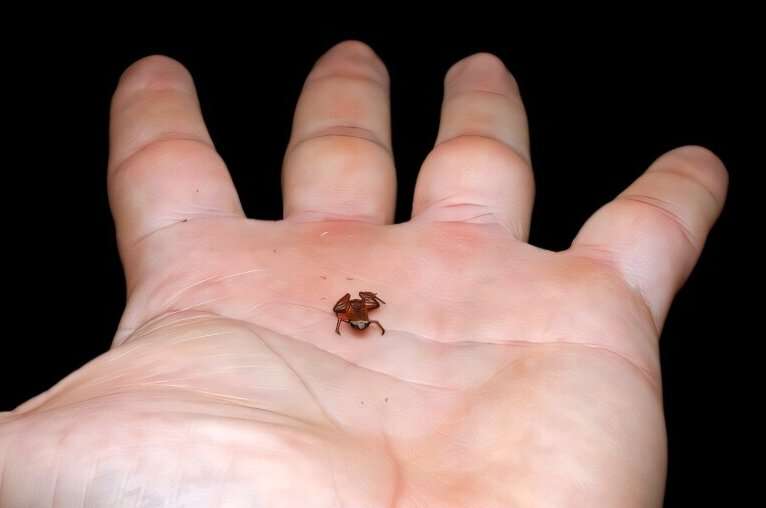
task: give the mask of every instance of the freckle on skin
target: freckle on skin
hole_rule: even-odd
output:
[[[322,280],[327,280],[327,277],[323,275],[320,275],[320,278],[324,279]]]
[[[273,249],[273,253],[277,253],[277,249]]]
[[[346,277],[346,281],[347,280],[351,281],[355,279],[351,277]]]
[[[386,404],[387,403],[389,399],[387,396],[385,399]]]

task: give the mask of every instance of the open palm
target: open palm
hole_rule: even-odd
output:
[[[669,304],[694,264],[726,196],[726,173],[718,159],[701,147],[680,148],[660,158],[640,179],[588,221],[567,252],[549,252],[526,244],[533,194],[524,111],[514,81],[497,58],[481,53],[459,62],[448,72],[438,141],[418,177],[412,221],[392,226],[396,182],[390,149],[386,70],[370,49],[349,41],[333,48],[316,64],[301,95],[284,169],[285,220],[273,222],[245,219],[229,177],[204,128],[190,76],[178,63],[163,57],[144,58],[125,73],[114,97],[109,189],[129,291],[128,305],[112,349],[11,413],[0,414],[0,506],[414,507],[660,506],[665,476],[665,441],[657,341]],[[337,336],[333,304],[348,291],[355,298],[360,291],[375,291],[387,303],[369,314],[386,328],[358,331],[343,323]]]

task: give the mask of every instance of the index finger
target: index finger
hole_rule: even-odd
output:
[[[131,251],[133,246],[152,233],[176,223],[210,216],[243,216],[238,197],[225,164],[216,152],[203,120],[191,75],[179,62],[163,56],[150,56],[135,63],[124,72],[119,82],[112,101],[110,129],[110,155],[108,173],[109,195],[120,250],[128,277],[135,261]]]

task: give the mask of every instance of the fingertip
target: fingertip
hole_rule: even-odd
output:
[[[325,54],[339,53],[355,55],[372,59],[377,59],[378,57],[373,48],[368,44],[360,40],[354,39],[346,39],[336,44],[329,49]]]
[[[349,39],[336,44],[326,51],[318,60],[311,74],[308,79],[314,79],[338,73],[360,72],[364,75],[370,73],[372,79],[388,84],[389,80],[388,70],[382,60],[371,46],[359,40]]]
[[[463,58],[452,65],[448,71],[446,77],[448,79],[452,78],[469,69],[473,71],[480,70],[499,72],[507,72],[507,69],[503,61],[495,54],[488,52],[477,52]]]
[[[502,59],[493,53],[485,52],[478,52],[461,59],[450,67],[445,76],[445,84],[450,83],[459,78],[465,78],[467,74],[471,75],[473,80],[484,81],[489,78],[496,82],[499,77],[512,92],[518,94],[519,88],[516,79],[507,67]]]
[[[138,60],[124,70],[119,80],[115,96],[130,95],[138,91],[149,90],[181,89],[190,90],[194,89],[192,76],[186,67],[177,60],[165,55],[154,54],[142,58]]]

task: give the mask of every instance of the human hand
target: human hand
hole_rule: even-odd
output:
[[[112,113],[109,191],[129,293],[128,304],[112,349],[12,412],[0,416],[0,506],[348,506],[353,507],[660,506],[665,474],[665,447],[657,340],[672,298],[693,267],[726,196],[726,170],[713,154],[691,146],[667,153],[617,199],[597,212],[583,227],[569,250],[553,253],[526,244],[533,194],[525,116],[514,81],[496,58],[480,54],[458,63],[447,75],[439,137],[418,178],[411,222],[392,225],[396,183],[390,144],[386,70],[364,45],[344,42],[327,53],[312,71],[300,99],[284,166],[284,221],[246,220],[225,167],[204,128],[190,76],[179,64],[160,56],[142,60],[126,71],[115,94]],[[370,314],[387,328],[358,332],[344,324],[338,337],[332,306],[341,295],[374,290],[388,303]]]

